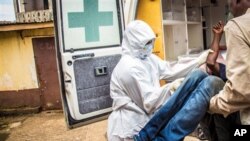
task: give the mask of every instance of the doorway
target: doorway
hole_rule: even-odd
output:
[[[55,46],[54,37],[45,37],[41,38],[33,38],[32,41],[34,51],[34,55],[39,83],[39,89],[41,92],[41,104],[42,110],[62,109],[62,107],[60,95],[60,90],[57,69],[56,53]]]

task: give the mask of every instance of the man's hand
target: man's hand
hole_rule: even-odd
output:
[[[212,30],[214,34],[217,34],[222,35],[224,26],[224,23],[221,21],[218,22],[218,23],[214,25]]]

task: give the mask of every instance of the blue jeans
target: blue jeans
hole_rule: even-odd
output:
[[[210,99],[213,95],[217,94],[224,86],[224,82],[220,78],[213,76],[209,76],[205,73],[200,70],[195,70],[186,77],[184,81],[181,85],[170,98],[166,104],[159,109],[145,126],[138,134],[134,136],[134,141],[176,141],[183,140],[185,136],[192,132],[194,130],[205,114],[208,108]]]

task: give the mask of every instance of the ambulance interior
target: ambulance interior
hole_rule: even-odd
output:
[[[213,38],[212,28],[214,24],[218,23],[219,21],[223,21],[225,25],[229,17],[229,7],[226,0],[161,0],[162,21],[163,37],[163,52],[165,60],[171,61],[173,60],[177,60],[178,56],[185,56],[202,52],[204,50],[209,48]],[[141,1],[135,0],[124,0],[124,11],[126,24],[131,20],[133,16],[136,16],[136,9],[141,6]],[[224,34],[221,40],[221,45],[225,45],[225,39]]]

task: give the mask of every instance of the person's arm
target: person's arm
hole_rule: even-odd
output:
[[[186,60],[180,60],[173,62],[166,61],[161,59],[157,56],[152,56],[153,59],[155,63],[159,73],[159,79],[161,80],[165,80],[168,82],[172,82],[176,80],[177,79],[185,77],[189,73],[196,68],[198,68],[199,64],[199,60],[197,59],[193,59],[185,61]]]
[[[155,86],[152,83],[151,76],[147,73],[145,72],[145,68],[143,68],[139,66],[134,66],[128,71],[128,75],[124,76],[120,81],[125,85],[123,87],[126,89],[127,93],[135,103],[149,115],[156,111],[170,96],[169,86],[167,84],[162,86],[163,87]],[[133,100],[136,99],[138,100]]]
[[[225,85],[222,91],[218,94],[212,97],[210,101],[209,110],[210,113],[216,113],[223,114],[225,117],[230,114],[248,107],[250,107],[250,88],[249,90],[250,82],[250,62],[249,64],[250,56],[249,43],[246,42],[246,36],[241,32],[248,32],[244,30],[241,30],[237,24],[229,20],[225,29],[226,36],[227,50],[227,66],[226,73],[228,80]]]
[[[219,76],[219,65],[216,61],[218,57],[220,48],[221,48],[219,44],[223,33],[224,24],[221,21],[219,22],[215,25],[213,27],[213,31],[214,35],[212,43],[210,49],[214,51],[212,52],[210,52],[208,56],[206,61],[207,65],[208,68],[212,71],[214,75]]]

